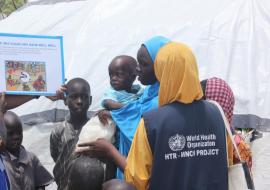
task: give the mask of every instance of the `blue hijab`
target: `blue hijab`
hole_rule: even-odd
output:
[[[147,86],[144,91],[143,95],[137,100],[130,103],[120,109],[111,111],[112,117],[118,127],[119,131],[119,151],[122,155],[127,156],[134,136],[136,130],[143,113],[150,110],[158,107],[158,96],[159,84],[157,81],[155,84]],[[143,44],[147,49],[150,56],[153,62],[154,62],[159,49],[171,41],[164,37],[160,36],[156,36],[147,41]],[[123,179],[123,174],[118,168],[117,173],[117,178]]]

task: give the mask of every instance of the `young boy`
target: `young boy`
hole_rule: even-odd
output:
[[[105,174],[104,171],[102,164],[99,160],[95,158],[91,158],[87,156],[81,156],[74,160],[72,164],[69,175],[68,184],[68,189],[66,190],[101,190],[104,179]]]
[[[53,180],[53,178],[51,175],[40,162],[36,155],[32,153],[27,151],[21,144],[23,139],[22,124],[18,116],[14,113],[8,110],[4,115],[4,121],[7,131],[6,150],[3,156],[4,164],[5,165],[10,184],[10,189],[23,190],[44,190],[46,186],[50,184]]]
[[[73,161],[79,156],[74,153],[81,131],[89,120],[87,113],[88,109],[91,104],[92,99],[90,90],[90,86],[87,81],[81,78],[75,78],[66,83],[66,94],[65,103],[68,107],[70,113],[66,120],[60,124],[52,131],[50,139],[50,147],[51,155],[55,163],[55,166],[53,170],[54,176],[59,190],[62,190],[67,188],[69,172]],[[114,171],[110,171],[109,167],[106,167],[106,178],[110,178],[110,172],[114,173]],[[111,169],[114,170],[114,168]]]
[[[68,175],[72,161],[77,157],[74,153],[75,147],[78,140],[78,137],[82,128],[87,122],[89,119],[87,115],[88,108],[91,104],[92,99],[90,90],[90,86],[87,81],[81,78],[75,78],[66,83],[66,96],[64,100],[65,104],[68,106],[70,114],[69,115],[64,122],[55,127],[51,134],[50,141],[50,149],[51,155],[55,163],[53,171],[54,176],[59,190],[67,189],[66,188],[68,180]]]
[[[111,88],[105,93],[103,98],[101,104],[105,109],[109,110],[113,110],[121,108],[124,105],[132,101],[137,99],[142,95],[143,91],[143,90],[140,85],[133,85],[133,83],[136,78],[136,71],[137,63],[135,59],[133,57],[125,55],[121,55],[114,58],[111,62],[108,68],[110,80]]]
[[[132,185],[121,180],[117,179],[112,179],[112,180],[105,182],[102,187],[104,188],[101,190],[136,190],[136,188]]]

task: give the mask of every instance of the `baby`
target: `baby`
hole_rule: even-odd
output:
[[[108,110],[113,110],[118,109],[122,107],[130,102],[135,100],[139,98],[142,94],[143,90],[140,85],[133,85],[133,83],[136,78],[136,72],[137,62],[133,57],[125,55],[121,55],[114,58],[111,62],[108,68],[110,80],[111,87],[104,95],[101,102],[102,107]],[[94,141],[98,138],[104,138],[111,142],[114,142],[113,135],[115,132],[115,128],[114,124],[111,120],[107,122],[107,126],[102,125],[97,117],[93,117],[86,125],[82,130],[80,134],[78,144],[88,141]],[[84,148],[80,148],[76,147],[77,151],[79,151]]]
[[[108,68],[110,80],[111,87],[104,95],[101,104],[105,109],[110,110],[118,109],[132,101],[137,99],[142,95],[143,91],[143,90],[140,85],[133,85],[134,80],[135,82],[136,76],[136,71],[137,63],[135,59],[133,57],[125,55],[121,55],[114,58],[111,62]]]

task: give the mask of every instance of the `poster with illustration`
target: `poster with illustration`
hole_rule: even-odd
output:
[[[46,69],[45,62],[20,61],[8,60],[5,63],[6,86],[7,91],[31,91],[42,92],[46,92],[47,88],[46,77]]]
[[[62,37],[44,36],[23,35],[9,34],[0,34],[0,65],[1,69],[0,78],[0,92],[5,92],[8,94],[42,95],[54,95],[56,91],[64,82],[64,68],[62,42]]]

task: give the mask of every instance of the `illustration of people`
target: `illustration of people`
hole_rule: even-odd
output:
[[[36,79],[33,83],[33,86],[36,91],[44,91],[45,89],[45,83],[46,85],[45,79],[44,81],[42,75],[39,75],[37,81]]]
[[[22,85],[23,87],[23,91],[30,91],[30,88],[28,84],[27,83],[23,83]]]
[[[10,73],[7,79],[7,84],[12,87],[14,85],[14,81],[11,76]]]
[[[15,72],[16,71],[18,67],[17,62],[13,62],[13,71]]]

